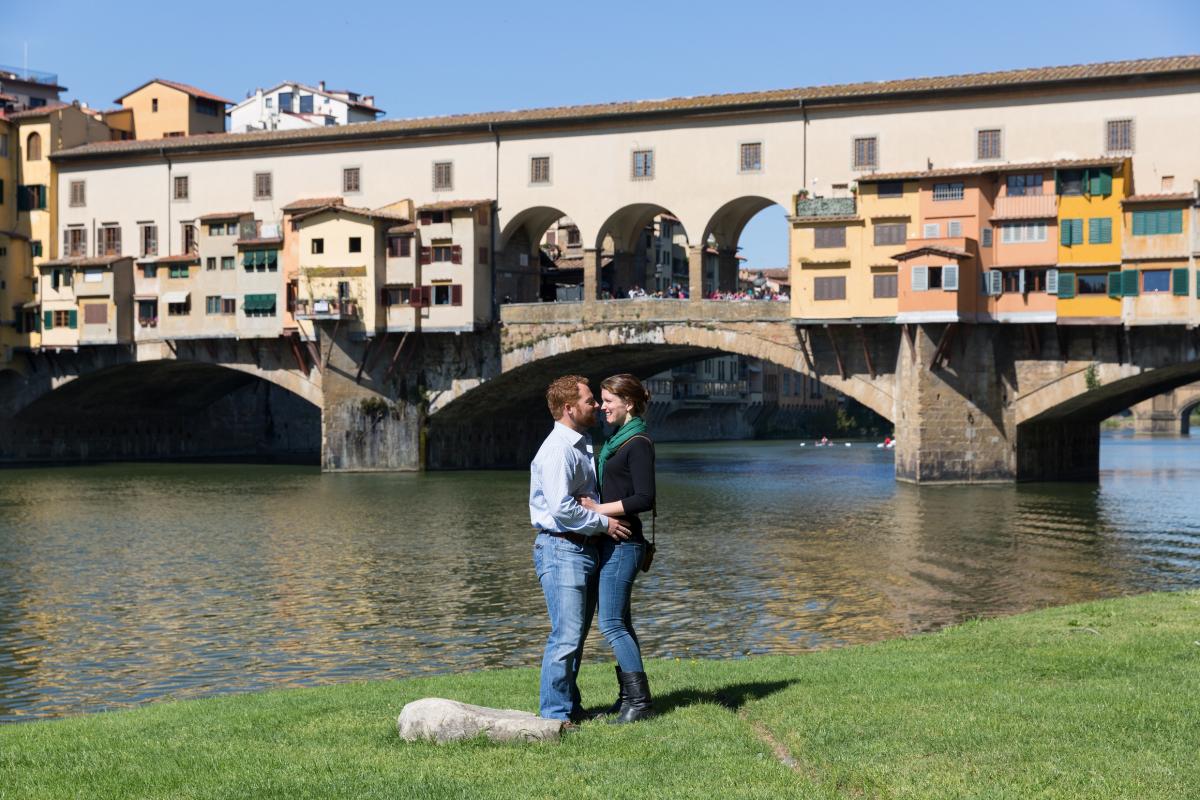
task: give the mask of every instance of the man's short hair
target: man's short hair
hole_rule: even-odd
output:
[[[552,417],[556,420],[560,419],[566,406],[577,402],[580,396],[579,384],[588,385],[588,378],[578,375],[566,375],[556,379],[550,383],[546,391],[546,400]]]

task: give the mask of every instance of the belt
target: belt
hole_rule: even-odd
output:
[[[562,532],[539,529],[534,529],[536,533],[567,540],[578,546],[594,546],[596,542],[594,537],[572,532]]]

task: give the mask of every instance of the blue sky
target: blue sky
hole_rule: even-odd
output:
[[[57,73],[73,97],[101,107],[153,76],[191,83],[237,101],[255,87],[292,79],[373,94],[389,118],[714,93],[1195,53],[1200,53],[1200,1],[1181,0],[1057,2],[1016,0],[993,6],[986,17],[970,12],[979,6],[963,2],[708,2],[607,2],[584,5],[565,2],[340,2],[237,3],[217,0],[196,4],[122,0],[116,3],[0,0],[0,63],[21,66],[28,45],[28,67]],[[771,208],[755,219],[742,238],[752,266],[783,266],[786,262],[786,233],[782,209]]]

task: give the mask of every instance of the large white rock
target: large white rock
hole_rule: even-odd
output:
[[[528,712],[487,708],[440,698],[426,698],[408,703],[402,710],[397,723],[400,736],[407,741],[428,740],[446,742],[470,739],[482,734],[494,741],[557,741],[560,737],[563,725],[562,721],[544,719]]]

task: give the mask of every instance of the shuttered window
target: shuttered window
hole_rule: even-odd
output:
[[[959,200],[963,199],[965,190],[963,182],[953,182],[951,183],[935,183],[932,194],[935,201],[946,201]]]
[[[530,182],[534,184],[546,184],[550,183],[550,156],[535,156],[530,158]]]
[[[100,230],[100,246],[102,255],[121,255],[121,230],[119,226],[113,225],[105,225]]]
[[[950,237],[962,237],[962,224],[960,220],[951,220],[946,224],[948,225],[947,234]]]
[[[1172,294],[1176,296],[1187,296],[1189,288],[1189,270],[1186,268],[1176,268],[1172,270],[1171,282],[1172,288]]]
[[[1088,221],[1088,244],[1107,244],[1112,242],[1112,218],[1090,218]]]
[[[1122,272],[1117,271],[1107,273],[1107,293],[1110,298],[1120,298],[1122,295]]]
[[[977,159],[982,160],[997,159],[1001,158],[1001,131],[998,129],[988,129],[978,131],[977,136]]]
[[[1126,297],[1137,296],[1139,292],[1139,274],[1137,270],[1125,270],[1121,272],[1121,278],[1122,296]]]
[[[272,175],[268,172],[260,172],[254,174],[254,200],[267,200],[272,198]]]
[[[934,223],[925,223],[923,226],[923,238],[929,239],[932,238],[940,238],[940,223]]]
[[[343,193],[356,193],[361,191],[361,187],[360,176],[361,178],[360,167],[343,168]]]
[[[913,266],[911,272],[911,283],[910,287],[912,291],[926,291],[929,287],[928,273],[929,273],[928,267],[924,266]]]
[[[158,255],[157,226],[152,224],[145,224],[141,226],[141,255]]]
[[[846,230],[845,226],[835,226],[831,227],[822,227],[814,228],[814,248],[838,248],[845,247],[846,243]]]
[[[904,185],[902,181],[886,181],[878,183],[878,197],[882,199],[891,198],[898,198],[903,196]]]
[[[1164,209],[1161,210],[1134,211],[1132,215],[1132,235],[1140,236],[1182,234],[1182,209]]]
[[[432,180],[432,187],[434,191],[452,190],[453,185],[452,162],[434,162],[432,166],[433,173]]]
[[[1149,293],[1164,293],[1170,290],[1170,270],[1164,269],[1142,270],[1142,291]]]
[[[1058,278],[1058,297],[1065,299],[1075,298],[1076,294],[1076,274],[1071,272],[1060,272]]]
[[[814,278],[814,300],[820,301],[831,300],[844,300],[846,296],[846,278],[842,276],[831,276]]]
[[[878,168],[878,142],[877,137],[858,137],[853,140],[852,163],[852,168],[856,170],[872,170]]]
[[[187,200],[189,197],[189,176],[175,176],[173,182],[173,198],[176,200]]]
[[[991,247],[993,244],[993,229],[989,227],[984,227],[981,232],[981,247]]]
[[[1134,128],[1132,119],[1120,119],[1106,121],[1106,151],[1111,152],[1119,152],[1124,153],[1133,151],[1134,143]]]
[[[108,305],[105,303],[92,303],[83,305],[84,315],[84,325],[106,325],[108,321]]]
[[[81,207],[86,205],[86,185],[84,180],[70,181],[70,190],[69,205],[72,207]]]
[[[1083,219],[1064,219],[1060,221],[1060,244],[1063,246],[1071,246],[1083,243]]]
[[[873,294],[875,298],[896,298],[898,295],[898,275],[894,274],[882,274],[873,276]]]
[[[901,245],[906,243],[906,237],[907,227],[906,223],[885,223],[874,225],[874,245]]]

